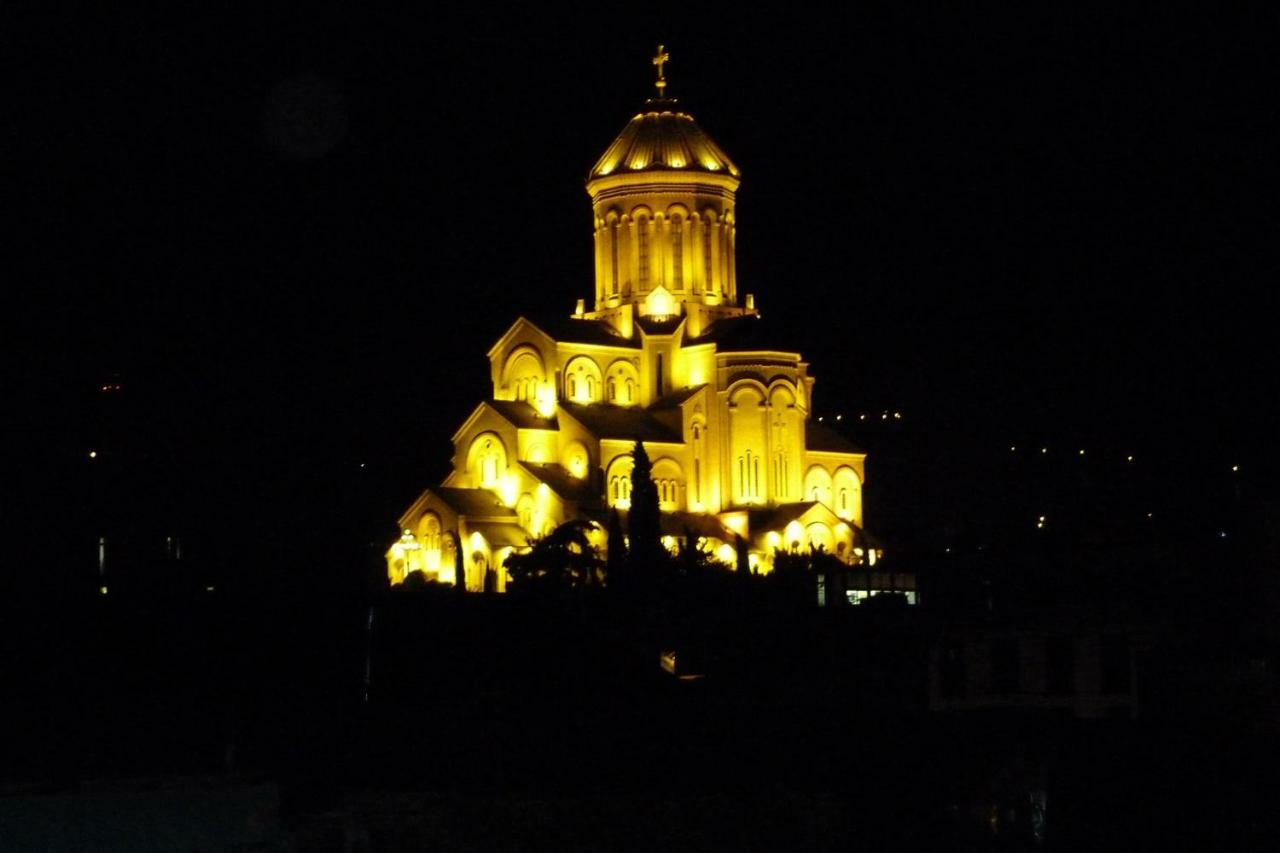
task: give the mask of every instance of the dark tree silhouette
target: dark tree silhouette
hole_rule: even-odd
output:
[[[398,588],[404,591],[413,591],[425,589],[433,582],[428,580],[423,572],[419,571],[409,572]]]
[[[510,555],[505,563],[515,591],[553,591],[599,583],[603,565],[589,542],[588,533],[597,527],[596,523],[588,520],[571,520],[560,525],[546,536],[533,540],[529,552]]]
[[[751,573],[748,545],[744,537],[738,534],[735,538],[736,570],[739,576],[744,579],[749,577]]]
[[[466,594],[466,581],[465,558],[462,549],[460,537],[456,530],[449,530],[446,533],[453,545],[455,557],[455,590],[460,594]]]
[[[611,512],[607,528],[606,579],[607,583],[614,584],[625,581],[624,575],[627,561],[627,552],[619,511],[615,508]]]
[[[709,554],[697,547],[697,533],[685,526],[683,541],[680,548],[678,560],[679,570],[686,575],[693,576],[705,571],[714,565],[718,565]]]
[[[652,464],[642,442],[637,439],[633,452],[634,465],[631,476],[632,480],[631,501],[629,520],[630,554],[633,571],[642,572],[653,572],[661,558],[660,531],[660,521],[657,490],[652,480]]]

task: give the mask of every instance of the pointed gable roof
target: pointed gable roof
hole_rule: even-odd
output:
[[[585,405],[564,402],[560,404],[560,410],[578,422],[598,439],[638,440],[671,443],[682,443],[681,433],[663,423],[646,410],[601,404]]]
[[[832,452],[858,454],[864,454],[864,451],[835,430],[810,420],[805,424],[805,436],[806,450],[820,452]]]
[[[505,400],[490,400],[483,403],[496,411],[516,427],[523,429],[535,429],[554,430],[558,428],[556,421],[552,418],[543,417],[532,405],[525,401]]]
[[[576,478],[559,464],[522,462],[517,463],[539,482],[544,483],[560,498],[577,502],[585,502],[601,500],[602,496],[593,489],[589,480]]]
[[[617,333],[610,324],[602,320],[557,316],[548,318],[539,318],[536,325],[546,334],[558,342],[636,349],[642,347],[638,336],[629,339]]]
[[[493,518],[500,519],[513,518],[517,515],[514,510],[503,505],[493,493],[485,489],[448,487],[437,487],[430,490],[438,496],[440,500],[457,513],[472,518]]]

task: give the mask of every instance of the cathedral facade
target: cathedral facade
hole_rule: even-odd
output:
[[[862,533],[865,454],[812,418],[814,382],[802,354],[772,342],[750,294],[739,294],[735,249],[737,167],[665,90],[660,49],[658,95],[647,100],[591,169],[586,184],[594,211],[594,297],[579,300],[573,314],[548,323],[519,317],[488,352],[492,390],[453,435],[453,469],[444,482],[423,492],[398,520],[403,534],[387,551],[388,577],[395,585],[417,570],[432,580],[455,584],[460,569],[469,589],[506,588],[505,558],[571,518],[598,521],[592,542],[603,550],[606,518],[616,507],[624,516],[630,504],[632,452],[640,440],[653,462],[652,476],[659,496],[664,544],[674,549],[681,540],[733,565],[737,536],[747,539],[753,569],[769,572],[777,550],[820,548],[850,564],[874,563],[878,554]]]

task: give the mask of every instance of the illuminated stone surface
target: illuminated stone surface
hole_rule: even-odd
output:
[[[581,306],[552,325],[519,317],[488,352],[493,390],[454,434],[454,469],[440,486],[427,489],[399,518],[403,535],[387,552],[389,580],[399,584],[411,570],[453,584],[457,559],[446,531],[456,530],[463,545],[467,587],[479,591],[490,568],[496,588],[505,589],[505,556],[570,518],[589,518],[602,523],[595,542],[603,553],[605,522],[612,506],[625,511],[630,503],[631,450],[642,439],[651,458],[667,537],[697,534],[705,550],[733,564],[735,534],[747,537],[755,566],[768,571],[776,549],[821,547],[849,562],[860,562],[869,550],[861,530],[865,454],[811,418],[814,382],[801,355],[769,341],[751,295],[738,295],[735,256],[735,197],[740,171],[673,98],[649,99],[590,171],[586,186],[594,209],[595,291],[592,311]]]

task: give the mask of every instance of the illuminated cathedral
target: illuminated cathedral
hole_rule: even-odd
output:
[[[460,565],[468,589],[506,588],[505,559],[569,519],[598,521],[592,542],[604,552],[608,516],[616,507],[624,518],[630,503],[632,453],[639,440],[651,458],[666,547],[697,547],[733,566],[737,536],[747,540],[752,569],[767,573],[778,550],[821,548],[850,564],[874,563],[878,553],[862,533],[865,454],[813,418],[814,379],[802,354],[772,343],[751,294],[740,295],[735,257],[736,192],[741,174],[730,158],[665,91],[665,52],[658,48],[656,96],[648,99],[593,166],[585,183],[594,211],[595,288],[592,299],[579,299],[573,313],[551,324],[518,318],[488,351],[492,390],[453,435],[453,470],[440,485],[426,489],[398,519],[403,535],[387,551],[389,580],[395,585],[417,570],[427,579],[455,584]]]

